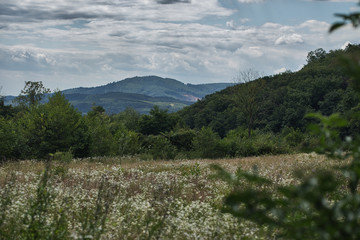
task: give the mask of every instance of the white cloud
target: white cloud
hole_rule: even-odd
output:
[[[235,24],[233,20],[229,21],[226,22],[226,26],[231,28],[235,28]]]
[[[341,47],[342,50],[345,50],[348,46],[348,45],[352,43],[350,41],[346,41]]]
[[[242,18],[239,20],[241,23],[245,23],[250,21],[250,19],[248,18]]]
[[[287,44],[300,44],[305,42],[300,34],[297,34],[293,33],[295,34],[284,35],[276,39],[275,43],[276,45]]]
[[[287,71],[288,70],[284,67],[283,67],[279,69],[276,69],[274,72],[274,74],[277,74],[282,73]]]

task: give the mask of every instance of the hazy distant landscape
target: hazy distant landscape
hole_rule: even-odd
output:
[[[110,83],[106,85],[89,88],[84,88],[80,87],[61,91],[70,103],[82,113],[85,114],[90,111],[93,105],[103,106],[108,114],[116,114],[121,112],[128,108],[132,108],[141,114],[148,113],[152,107],[156,105],[171,112],[175,112],[182,109],[183,107],[188,106],[209,94],[222,90],[227,87],[235,83],[223,83],[201,84],[196,85],[192,84],[185,84],[173,79],[163,78],[155,76],[148,76],[144,77],[137,77],[125,79],[117,82]],[[10,105],[15,97],[7,95],[4,99],[5,104]]]

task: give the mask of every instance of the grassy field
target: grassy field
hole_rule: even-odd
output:
[[[226,183],[214,177],[209,165],[215,163],[234,173],[238,167],[271,179],[277,185],[297,184],[299,180],[293,172],[301,169],[306,174],[321,168],[329,169],[338,163],[316,154],[296,154],[292,155],[268,156],[233,159],[160,161],[146,162],[133,158],[102,158],[74,160],[69,163],[52,162],[45,172],[44,162],[30,161],[13,162],[0,165],[0,239],[11,237],[11,239],[77,239],[264,239],[268,234],[266,229],[257,227],[252,223],[236,219],[231,215],[221,212],[222,199],[231,189]]]

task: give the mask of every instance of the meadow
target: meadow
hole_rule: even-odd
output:
[[[272,180],[274,184],[269,187],[286,186],[301,183],[296,173],[301,169],[304,175],[313,173],[318,169],[331,169],[339,163],[322,155],[301,153],[284,155],[226,159],[213,159],[158,161],[142,161],[134,157],[74,159],[70,161],[53,161],[49,163],[31,160],[3,163],[0,168],[0,239],[201,239],[270,239],[273,233],[265,227],[259,227],[251,222],[236,218],[232,215],[222,211],[224,196],[232,190],[232,187],[215,176],[209,165],[217,164],[233,174],[240,168]]]

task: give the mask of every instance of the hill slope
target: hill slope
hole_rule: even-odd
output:
[[[163,109],[168,109],[170,113],[177,111],[192,103],[178,100],[173,98],[165,97],[152,97],[140,94],[129,93],[111,92],[108,93],[100,94],[81,94],[79,93],[65,94],[65,96],[73,106],[77,108],[80,112],[85,113],[91,110],[91,108],[94,104],[105,107],[104,108],[108,114],[117,113],[124,111],[127,107],[131,107],[141,114],[145,114],[149,112],[151,108],[155,105],[159,106]]]
[[[354,45],[350,45],[345,51],[339,50],[317,56],[299,71],[293,73],[289,72],[269,77],[265,77],[245,84],[239,84],[225,89],[221,91],[207,96],[202,100],[190,106],[183,109],[179,113],[190,127],[199,129],[204,126],[209,126],[221,136],[225,136],[227,132],[240,126],[247,128],[248,124],[247,119],[243,109],[240,105],[240,94],[247,94],[246,88],[258,85],[257,93],[254,97],[258,111],[256,111],[253,128],[261,129],[274,132],[280,132],[287,128],[301,129],[304,130],[307,125],[309,120],[304,118],[305,114],[311,112],[319,112],[325,115],[329,115],[335,112],[339,112],[345,114],[351,111],[355,111],[355,107],[359,104],[359,98],[356,93],[352,90],[351,85],[341,64],[339,64],[339,57],[346,55],[347,57],[360,59],[360,46]]]
[[[128,78],[121,81],[111,83],[103,86],[88,88],[77,88],[65,90],[62,92],[66,95],[71,94],[104,94],[112,92],[130,93],[146,95],[152,97],[169,97],[183,101],[194,102],[202,98],[207,95],[223,89],[233,84],[229,83],[200,84],[200,85],[185,84],[174,79],[167,78],[163,78],[156,76],[148,76],[144,77],[138,77]]]
[[[223,89],[234,84],[230,83],[224,83],[202,84],[196,85],[183,83],[174,79],[167,78],[163,78],[156,76],[148,76],[144,77],[138,77],[128,78],[121,81],[115,82],[102,86],[86,88],[81,87],[62,91],[66,98],[82,113],[87,113],[94,104],[104,107],[108,114],[123,112],[128,107],[133,108],[141,114],[148,113],[153,106],[157,105],[164,109],[168,109],[170,113],[177,111],[193,103],[207,95]],[[4,100],[6,105],[10,105],[15,97],[13,96],[6,96]]]

